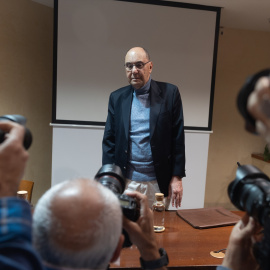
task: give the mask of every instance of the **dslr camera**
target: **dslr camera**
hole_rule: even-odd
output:
[[[30,131],[30,130],[25,127],[26,122],[26,118],[24,116],[18,115],[2,115],[4,116],[0,116],[0,121],[10,121],[15,122],[23,126],[24,126],[25,130],[25,134],[23,143],[24,147],[26,150],[31,146],[32,142],[32,135]],[[0,129],[0,143],[2,143],[5,139],[6,133]]]
[[[99,182],[104,186],[108,188],[116,194],[119,200],[124,216],[128,218],[130,220],[135,221],[138,219],[139,215],[139,209],[135,199],[128,196],[124,194],[121,194],[125,191],[126,180],[122,174],[121,168],[114,164],[107,164],[102,166],[95,176],[95,180]]]
[[[254,166],[250,165],[239,165],[237,171],[235,180],[231,182],[228,188],[228,193],[232,203],[239,209],[243,211],[246,211],[248,215],[253,217],[263,228],[263,237],[261,241],[257,242],[253,245],[253,253],[259,265],[261,270],[266,270],[270,269],[270,263],[269,259],[270,251],[270,205],[270,180],[267,175],[266,175]]]
[[[126,184],[126,180],[122,173],[121,168],[114,164],[106,164],[101,167],[95,176],[95,180],[102,184],[104,186],[108,188],[115,193],[119,200],[122,209],[123,215],[127,218],[132,221],[137,221],[140,214],[140,210],[138,205],[135,199],[131,197],[124,194],[123,193],[125,189]],[[125,236],[125,240],[123,246],[124,247],[128,247],[132,245],[128,236],[125,230],[122,231]]]
[[[232,181],[228,187],[228,194],[231,201],[239,210],[245,211],[256,220],[263,226],[264,226],[270,215],[270,178],[254,166],[250,165],[245,165],[241,166],[238,162],[238,168],[236,174],[236,178]]]

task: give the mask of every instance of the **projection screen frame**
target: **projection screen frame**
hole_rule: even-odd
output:
[[[215,27],[214,48],[213,53],[212,74],[211,81],[210,100],[209,104],[208,125],[207,127],[193,126],[184,126],[184,130],[203,131],[212,131],[212,119],[213,109],[214,95],[215,85],[216,69],[217,57],[218,43],[220,23],[220,17],[221,7],[201,5],[196,4],[184,3],[180,2],[148,0],[113,0],[111,1],[136,3],[150,5],[166,6],[178,8],[195,9],[210,11],[216,12],[216,23]],[[54,0],[54,26],[53,49],[53,84],[52,107],[52,125],[56,124],[61,125],[62,124],[66,126],[68,125],[72,126],[75,125],[81,126],[95,126],[104,127],[106,122],[94,121],[87,121],[71,120],[57,119],[56,115],[57,113],[57,73],[58,41],[58,0]]]

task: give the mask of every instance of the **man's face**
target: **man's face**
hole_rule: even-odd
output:
[[[139,48],[134,48],[128,51],[128,52],[125,58],[125,65],[129,64],[133,65],[132,64],[141,63],[146,65],[141,65],[142,67],[141,69],[136,67],[134,64],[131,69],[130,71],[127,67],[126,70],[126,75],[130,84],[136,89],[138,89],[145,85],[149,79],[151,74],[153,65],[151,61],[149,61],[145,52],[143,49],[138,47]]]

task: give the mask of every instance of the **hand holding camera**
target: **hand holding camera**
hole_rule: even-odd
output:
[[[32,135],[30,131],[30,130],[25,127],[26,122],[26,118],[20,115],[3,115],[5,116],[0,116],[0,122],[4,121],[9,121],[17,123],[23,126],[24,127],[24,131],[23,146],[27,149],[31,146],[32,140]],[[7,135],[8,131],[0,128],[0,143],[2,143]]]
[[[0,127],[1,131],[5,134],[4,139],[0,145],[0,179],[1,183],[0,196],[3,197],[11,196],[15,196],[18,189],[19,183],[22,178],[28,157],[28,152],[24,149],[23,143],[25,132],[24,127],[16,123],[8,121],[0,121]]]
[[[160,257],[158,250],[157,244],[153,228],[153,215],[152,211],[149,206],[147,196],[142,194],[138,192],[131,192],[133,193],[128,193],[129,197],[136,198],[137,203],[140,205],[140,215],[136,223],[124,217],[123,222],[124,229],[126,230],[130,237],[132,243],[134,243],[138,248],[140,252],[142,258],[147,261],[151,261],[156,259]]]
[[[254,257],[252,250],[252,241],[253,237],[256,233],[257,229],[256,223],[254,219],[246,214],[234,227],[230,236],[229,243],[224,260],[223,261],[223,266],[227,267],[234,270],[241,270],[243,269],[248,270],[252,270],[257,269],[258,265],[257,261]]]

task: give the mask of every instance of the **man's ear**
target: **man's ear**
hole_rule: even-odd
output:
[[[152,73],[153,66],[153,62],[151,61],[150,63],[149,72]]]
[[[123,234],[121,234],[119,240],[119,241],[116,248],[110,261],[111,262],[113,262],[117,260],[120,255],[124,241],[125,238]]]

